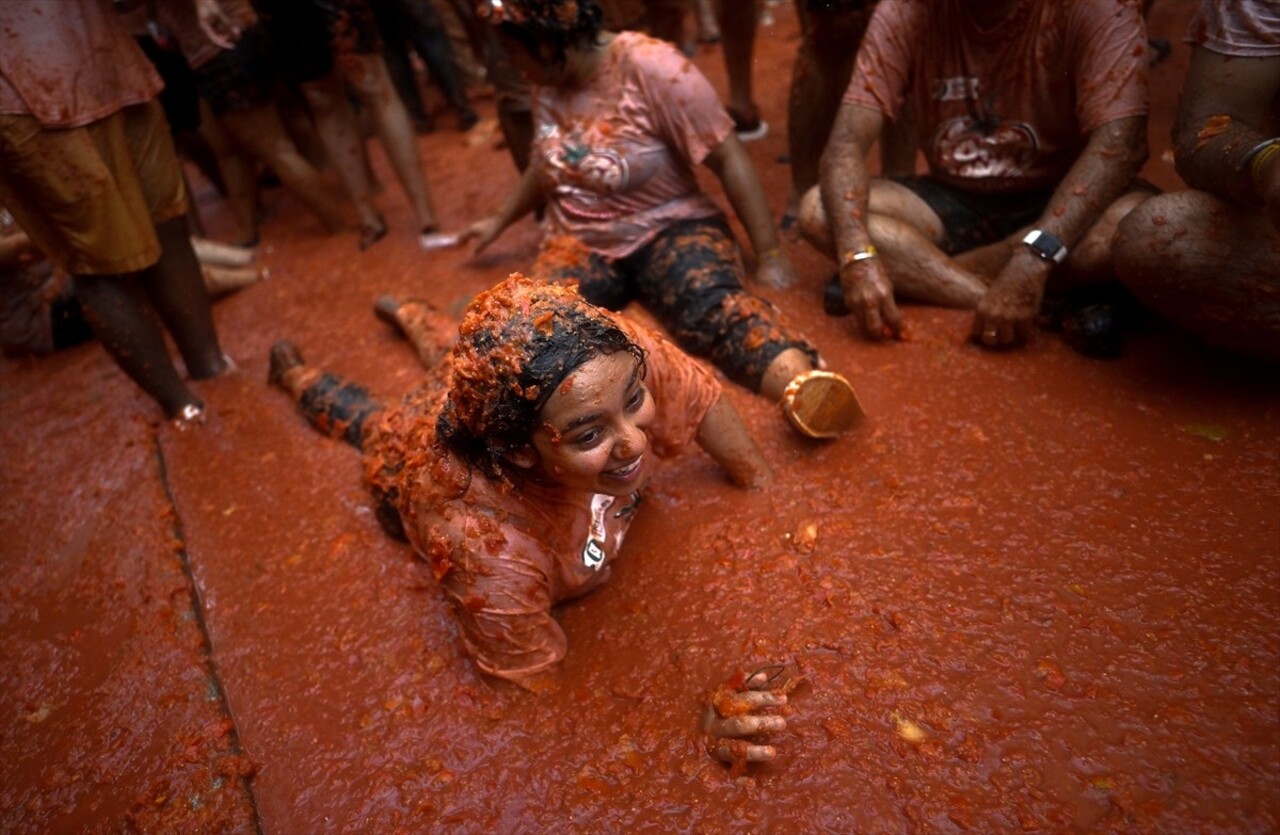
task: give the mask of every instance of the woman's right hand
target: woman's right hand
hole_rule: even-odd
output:
[[[732,765],[732,775],[737,776],[744,771],[748,763],[771,761],[777,756],[775,746],[751,742],[748,738],[785,729],[787,725],[784,716],[759,712],[772,708],[783,708],[787,703],[787,694],[805,681],[803,676],[782,677],[786,669],[784,665],[770,665],[749,673],[740,671],[720,685],[709,697],[704,708],[703,729],[708,736],[707,749],[716,758]]]
[[[473,254],[479,255],[494,241],[499,237],[504,228],[500,216],[495,214],[473,223],[459,233],[459,240],[460,244],[472,239],[477,241]]]

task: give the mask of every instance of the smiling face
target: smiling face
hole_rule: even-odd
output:
[[[532,453],[522,464],[537,468],[541,476],[567,488],[624,497],[641,488],[651,475],[655,464],[645,430],[654,418],[655,408],[650,394],[643,383],[640,364],[634,355],[624,351],[595,357],[578,367],[565,378],[540,411],[541,422],[532,439]]]

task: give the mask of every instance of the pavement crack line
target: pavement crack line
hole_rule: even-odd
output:
[[[158,477],[171,511],[173,534],[180,546],[178,553],[183,572],[187,579],[191,607],[197,627],[200,631],[209,681],[215,693],[222,711],[231,724],[230,746],[235,755],[248,759],[242,746],[239,728],[229,702],[214,655],[211,637],[205,615],[205,609],[192,565],[181,514],[169,478],[163,446],[158,433],[152,436]],[[252,810],[254,830],[257,835],[263,835],[262,819],[257,798],[252,786],[250,776],[240,776],[240,780]]]

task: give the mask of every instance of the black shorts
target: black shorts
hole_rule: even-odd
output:
[[[594,305],[617,311],[633,300],[641,302],[668,331],[680,347],[692,355],[706,358],[733,380],[757,392],[766,369],[780,353],[793,347],[805,352],[817,366],[819,354],[770,302],[747,291],[743,284],[744,270],[736,240],[723,216],[679,222],[662,231],[654,240],[629,256],[615,260],[593,252],[571,264],[539,269],[539,276],[550,281],[577,280],[582,297]]]
[[[195,70],[197,88],[216,115],[260,107],[275,100],[276,78],[266,29],[260,24],[256,24],[243,32],[232,50],[225,50]]]
[[[1053,189],[994,194],[965,192],[942,183],[928,176],[910,175],[889,178],[919,195],[943,221],[944,239],[940,247],[947,255],[953,255],[1004,239],[1025,226],[1032,225],[1039,219],[1053,194]]]

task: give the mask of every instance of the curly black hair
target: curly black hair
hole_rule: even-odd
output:
[[[501,33],[520,44],[537,61],[547,61],[557,70],[565,65],[567,50],[597,45],[603,26],[603,11],[594,0],[502,0],[502,3],[489,3],[490,9],[489,18],[494,21]]]
[[[598,357],[625,351],[635,356],[645,374],[645,353],[603,311],[585,302],[574,287],[547,284],[514,274],[503,283],[473,300],[467,309],[453,353],[453,376],[447,401],[436,421],[436,437],[490,477],[507,482],[507,455],[529,444],[539,422],[540,411],[559,385],[574,369]]]

